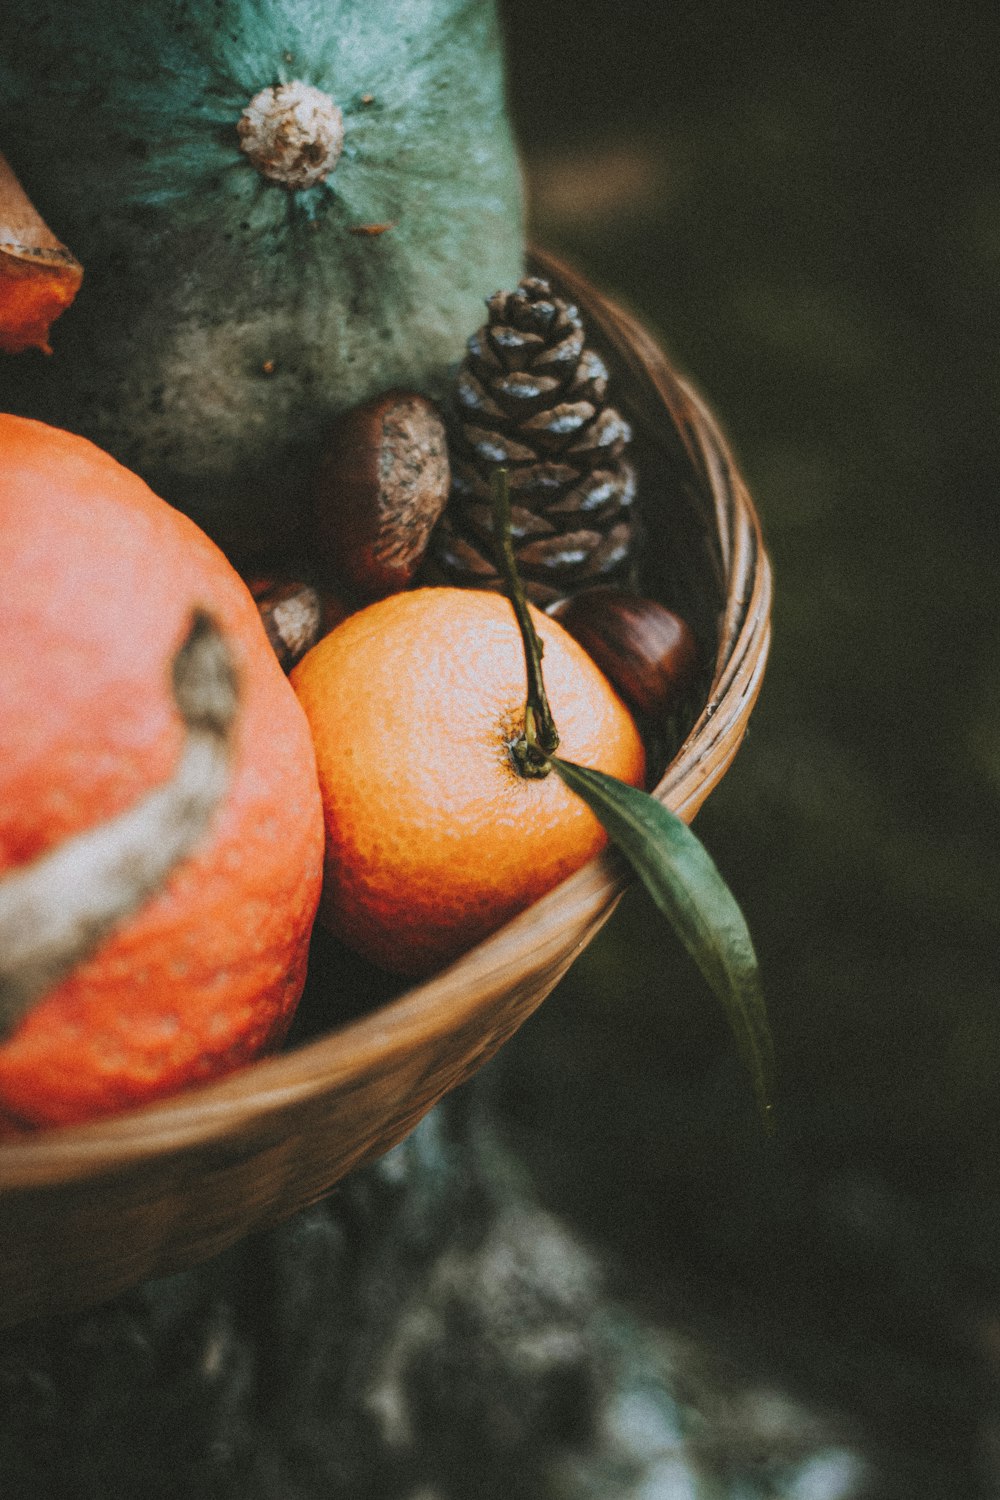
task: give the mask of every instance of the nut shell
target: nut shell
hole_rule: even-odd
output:
[[[346,586],[367,602],[404,589],[412,582],[425,553],[430,534],[445,505],[451,482],[445,426],[436,406],[422,394],[406,391],[391,391],[342,415],[331,429],[316,484],[315,517],[322,564],[332,584]]]
[[[659,602],[612,587],[597,587],[581,591],[553,607],[549,612],[578,641],[601,668],[633,712],[647,720],[662,720],[673,710],[698,669],[698,653],[694,635],[686,622]]]
[[[248,579],[248,585],[256,603],[268,638],[283,669],[288,672],[314,644],[349,612],[346,606],[333,596],[322,594],[310,584],[301,581],[263,576]]]

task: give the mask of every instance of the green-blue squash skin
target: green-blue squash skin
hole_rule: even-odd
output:
[[[467,338],[483,319],[483,300],[522,275],[523,228],[520,174],[505,108],[502,43],[492,0],[138,0],[3,0],[3,44],[0,48],[0,145],[47,223],[85,264],[84,287],[52,331],[53,355],[0,356],[0,406],[78,431],[104,446],[235,552],[272,552],[295,547],[317,451],[332,416],[396,385],[440,397]],[[325,183],[297,192],[264,179],[241,150],[235,124],[258,90],[296,79],[326,91],[344,112],[344,153]]]

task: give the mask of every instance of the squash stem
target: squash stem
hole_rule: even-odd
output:
[[[540,778],[548,775],[551,769],[549,758],[559,746],[559,737],[545,690],[541,665],[544,647],[534,627],[513,550],[511,508],[507,469],[499,467],[491,473],[492,517],[498,567],[515,614],[524,645],[527,679],[527,692],[523,734],[511,744],[510,749],[517,772],[525,777]]]

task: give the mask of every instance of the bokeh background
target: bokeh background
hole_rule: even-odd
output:
[[[996,85],[1000,14],[995,4],[884,0],[884,4],[637,0],[504,0],[512,109],[526,170],[532,233],[637,313],[707,398],[731,441],[760,512],[776,575],[774,651],[751,731],[729,777],[699,816],[698,829],[741,901],[761,956],[782,1074],[779,1136],[763,1140],[721,1014],[642,894],[630,892],[600,937],[494,1066],[507,1129],[545,1198],[600,1249],[621,1292],[652,1321],[686,1331],[846,1425],[881,1465],[884,1494],[951,1500],[1000,1492],[1000,1448],[993,1414],[1000,1381],[1000,715],[998,582],[998,313],[1000,309],[1000,137]]]

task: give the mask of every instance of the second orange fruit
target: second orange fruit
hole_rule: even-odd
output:
[[[326,822],[326,867],[320,916],[342,940],[381,966],[410,976],[431,972],[482,939],[572,873],[606,845],[606,834],[592,813],[555,775],[525,780],[515,769],[508,747],[523,729],[526,682],[523,644],[510,603],[500,595],[467,589],[424,588],[391,596],[351,616],[309,652],[291,674],[312,729]],[[543,645],[545,686],[561,738],[559,755],[641,786],[646,772],[642,741],[628,711],[590,657],[555,621],[531,610]]]

